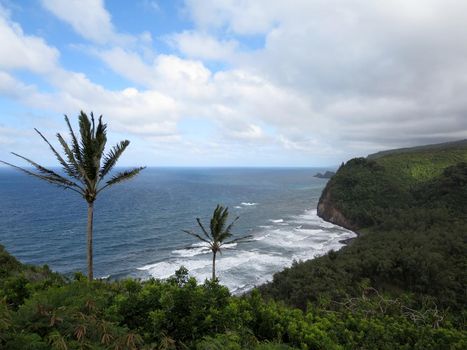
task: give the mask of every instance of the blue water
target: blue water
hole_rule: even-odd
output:
[[[211,258],[210,252],[192,237],[182,232],[183,229],[197,230],[195,218],[200,217],[206,223],[217,203],[229,206],[232,218],[241,216],[233,231],[234,235],[253,234],[253,241],[232,247],[224,252],[216,261],[219,279],[233,291],[242,291],[271,279],[273,273],[281,270],[296,260],[308,259],[341,246],[340,240],[355,236],[351,232],[323,221],[316,216],[316,205],[327,180],[313,178],[314,173],[323,169],[264,169],[220,168],[213,169],[149,168],[133,180],[102,192],[95,204],[94,247],[94,276],[118,278],[129,276],[144,278],[151,277],[166,278],[182,265],[201,281],[210,276]],[[24,263],[47,264],[54,270],[67,274],[86,269],[86,229],[87,205],[79,195],[71,191],[64,190],[9,169],[0,169],[0,243]]]

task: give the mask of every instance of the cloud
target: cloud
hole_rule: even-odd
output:
[[[371,152],[379,148],[404,146],[424,142],[437,142],[467,137],[467,104],[463,96],[467,88],[467,3],[450,0],[371,2],[361,0],[341,1],[321,1],[297,0],[292,3],[261,1],[186,1],[189,12],[197,26],[204,31],[221,32],[238,39],[250,35],[263,35],[265,44],[263,48],[241,53],[236,69],[258,76],[281,92],[282,96],[298,96],[297,103],[303,104],[302,113],[286,113],[276,117],[273,113],[263,113],[263,122],[283,130],[289,140],[297,141],[310,134],[321,143],[333,144],[338,148],[346,148],[351,155],[362,151],[362,145],[366,145],[366,151]],[[280,99],[271,99],[268,105],[272,111]]]
[[[153,41],[150,34],[147,30],[138,36],[134,36],[117,32],[112,22],[111,16],[105,8],[103,0],[70,0],[66,1],[56,0],[42,0],[43,6],[58,18],[67,23],[80,35],[84,38],[96,44],[102,45],[106,44],[121,45],[130,45],[138,43],[147,44]],[[156,2],[152,2],[151,5],[155,10]]]
[[[3,96],[7,96],[13,98],[18,98],[24,95],[29,95],[36,92],[36,90],[33,86],[29,86],[17,80],[13,77],[5,72],[0,72],[0,92]]]
[[[467,138],[467,101],[464,97],[467,85],[467,3],[451,0],[424,0],[380,2],[361,0],[295,0],[291,2],[231,0],[185,0],[185,14],[191,20],[190,25],[157,39],[168,46],[159,46],[157,52],[149,34],[134,36],[122,33],[125,28],[117,28],[102,1],[66,2],[43,0],[44,6],[88,41],[85,48],[116,74],[128,80],[127,86],[112,90],[94,82],[83,72],[68,71],[60,65],[60,53],[38,36],[28,35],[6,15],[0,16],[0,37],[5,45],[0,46],[0,93],[30,106],[60,112],[75,113],[81,108],[106,114],[117,130],[135,135],[160,158],[166,149],[166,160],[195,161],[184,154],[197,155],[213,162],[219,160],[223,152],[232,165],[243,160],[266,159],[286,163],[312,164],[316,160],[339,163],[347,158],[387,148]],[[46,91],[17,79],[16,69],[26,69],[44,78],[54,89]]]
[[[298,4],[303,3],[302,1],[294,1],[294,5],[289,3],[278,6],[279,2],[269,1],[227,0],[218,1],[202,0],[187,0],[186,3],[189,13],[198,27],[207,29],[214,28],[214,29],[225,28],[229,31],[241,34],[252,34],[265,33],[273,27],[280,10],[285,8],[294,7]]]
[[[2,43],[0,51],[4,50],[5,54],[0,56],[0,94],[11,99],[18,101],[30,107],[47,111],[53,111],[61,114],[66,113],[72,115],[76,114],[79,110],[92,111],[106,116],[107,120],[111,120],[115,130],[140,135],[173,135],[177,133],[177,122],[179,115],[176,102],[169,96],[152,89],[140,90],[130,87],[113,91],[91,81],[85,74],[66,70],[60,66],[58,50],[50,46],[41,38],[24,34],[19,24],[13,22],[6,18],[7,14],[3,11],[0,15],[0,36]],[[49,92],[40,91],[38,87],[30,84],[25,84],[10,72],[20,68],[41,75],[53,89]]]
[[[168,42],[184,55],[191,58],[210,60],[218,60],[231,61],[239,45],[238,41],[234,40],[219,40],[208,34],[195,31],[182,31],[184,32],[174,34],[168,37]]]
[[[263,141],[267,137],[265,131],[259,126],[251,123],[244,125],[236,125],[235,128],[232,128],[226,131],[227,135],[235,139],[246,142],[256,141]]]
[[[153,68],[142,60],[141,56],[135,52],[130,51],[120,47],[115,47],[105,50],[95,50],[95,54],[106,63],[107,66],[111,69],[129,80],[147,87],[154,85],[155,81],[153,75],[154,75]]]
[[[42,38],[26,35],[18,24],[11,21],[7,12],[0,7],[0,36],[1,40],[0,51],[0,69],[8,70],[15,69],[26,69],[36,73],[44,74],[53,70],[57,63],[59,57],[59,53],[57,49],[48,46]]]
[[[5,147],[9,147],[16,144],[20,138],[22,139],[28,137],[30,137],[30,133],[20,130],[13,128],[6,127],[1,124],[0,125],[0,146]]]
[[[55,0],[42,0],[43,6],[59,18],[72,26],[75,31],[87,39],[100,44],[103,44],[117,39],[111,20],[110,14],[105,10],[103,0],[71,0],[67,1]]]

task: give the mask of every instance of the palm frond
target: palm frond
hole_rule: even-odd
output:
[[[98,148],[96,144],[94,135],[95,125],[94,117],[91,112],[91,121],[88,117],[82,110],[79,117],[79,122],[81,138],[81,144],[82,164],[85,171],[89,178],[90,182],[94,183],[97,179],[99,174],[100,162],[100,156],[98,156],[96,152]]]
[[[202,246],[194,246],[190,245],[190,246],[183,247],[182,249],[194,249],[205,248],[210,249],[210,245]],[[185,229],[184,231],[183,229],[182,231],[186,233]],[[206,243],[208,243],[207,241]]]
[[[102,115],[100,115],[98,120],[98,124],[94,135],[95,147],[96,165],[99,169],[100,165],[101,159],[103,155],[105,147],[107,141],[106,132],[107,125],[106,124],[102,122]]]
[[[196,218],[196,220],[199,226],[206,237],[210,240],[212,239],[212,238],[207,231],[201,221],[200,218]]]
[[[39,134],[42,139],[46,142],[52,151],[59,162],[62,166],[62,167],[69,176],[74,177],[76,178],[74,170],[69,166],[69,165],[51,144],[48,140],[39,130],[35,128],[34,130]]]
[[[4,161],[0,161],[0,163],[10,166],[16,169],[29,175],[48,182],[55,185],[65,189],[69,189],[80,194],[80,195],[84,195],[83,194],[81,187],[74,183],[66,179],[62,178],[63,177],[57,178],[49,175],[40,175],[25,169]]]
[[[139,167],[131,170],[125,171],[118,173],[112,177],[109,181],[106,182],[106,185],[99,189],[97,192],[98,193],[105,189],[106,188],[130,179],[134,177],[140,173],[146,167]]]
[[[129,144],[130,142],[127,140],[123,140],[125,141],[122,141],[111,149],[104,157],[104,163],[100,171],[100,177],[102,178],[110,172],[117,162],[119,158],[123,153]]]
[[[228,212],[228,208],[222,206],[218,204],[215,209],[212,218],[210,222],[210,227],[213,237],[218,237],[224,230],[225,224],[228,218],[229,213]]]
[[[79,123],[81,148],[82,150],[90,142],[92,137],[91,132],[91,123],[87,115],[82,111],[81,110],[79,117]]]
[[[78,141],[76,136],[71,126],[71,124],[66,114],[65,116],[65,120],[69,129],[70,134],[72,141],[72,148],[74,156],[74,157],[80,165],[82,162],[82,156]]]
[[[216,240],[220,242],[222,242],[226,239],[232,236],[232,234],[225,232],[223,232],[218,235],[217,234]]]
[[[83,190],[79,185],[67,179],[55,172],[42,166],[27,158],[23,156],[13,152],[10,152],[14,155],[24,160],[30,164],[35,168],[40,172],[40,173],[45,174],[40,176],[45,176],[51,179],[68,185],[69,186],[76,187],[82,190]],[[19,168],[21,167],[16,167]]]
[[[225,232],[230,234],[234,224],[239,220],[239,216],[238,215],[226,229]]]
[[[206,243],[210,244],[212,243],[201,236],[193,232],[186,230],[181,230],[184,232],[199,239],[200,240]]]
[[[216,227],[219,220],[220,215],[221,217],[221,212],[223,209],[223,207],[218,204],[214,210],[212,217],[210,221],[210,228],[211,232],[213,232],[217,231],[217,227]]]
[[[67,164],[70,169],[70,172],[66,172],[69,173],[67,174],[75,178],[80,181],[87,180],[86,175],[83,168],[80,165],[76,159],[74,154],[60,133],[57,133],[57,139],[58,139],[60,144],[61,144],[65,154],[67,156],[68,164]]]
[[[242,243],[246,242],[250,242],[250,240],[248,240],[254,236],[251,235],[245,235],[245,236],[234,239],[230,241],[224,242],[223,241],[224,246],[226,244],[238,243],[242,242]]]

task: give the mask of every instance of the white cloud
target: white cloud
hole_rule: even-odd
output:
[[[70,0],[66,1],[56,0],[42,0],[42,5],[60,19],[70,24],[74,30],[85,38],[100,44],[116,40],[116,35],[111,20],[110,14],[105,10],[103,0]]]
[[[21,82],[6,72],[0,71],[0,96],[2,96],[21,101],[27,105],[36,107],[37,108],[54,109],[52,107],[57,104],[56,96],[38,91],[37,87]]]
[[[102,86],[91,81],[85,74],[68,71],[60,67],[58,60],[58,51],[36,36],[25,35],[19,25],[6,19],[3,11],[0,15],[0,39],[5,45],[0,45],[0,50],[7,50],[9,54],[0,56],[0,94],[34,108],[73,115],[80,110],[91,111],[105,115],[112,123],[115,130],[141,135],[172,135],[177,133],[177,122],[179,115],[176,102],[169,96],[154,90],[140,90],[133,88],[127,88],[115,91],[107,90]],[[20,68],[39,74],[53,87],[54,91],[40,92],[36,86],[23,83],[8,72],[16,68]]]
[[[42,0],[42,3],[45,8],[61,20],[71,25],[74,30],[85,39],[100,45],[108,44],[119,45],[131,45],[139,42],[144,45],[150,43],[152,40],[150,33],[146,31],[137,36],[130,35],[117,32],[112,22],[111,16],[105,8],[103,0],[69,0],[65,1],[59,0]]]
[[[111,69],[129,80],[145,86],[150,86],[154,85],[154,75],[153,68],[144,62],[141,57],[137,53],[126,50],[120,47],[116,47],[106,50],[96,51],[96,55],[102,59]]]
[[[57,63],[59,56],[59,51],[47,45],[42,38],[26,35],[18,24],[14,23],[8,18],[8,14],[0,7],[0,69],[10,70],[11,69],[26,69],[38,73],[47,73],[54,69]]]
[[[283,8],[294,7],[298,1],[283,3],[278,6],[281,2],[275,1],[224,0],[215,1],[205,0],[187,0],[186,5],[192,18],[199,27],[208,29],[211,28],[219,28],[226,27],[230,31],[242,34],[250,34],[265,33],[273,27],[281,6]]]
[[[9,147],[16,144],[19,138],[21,138],[30,137],[30,133],[27,133],[21,130],[16,129],[14,128],[6,127],[1,124],[0,125],[0,146],[5,147]]]
[[[19,25],[0,15],[0,37],[6,44],[0,51],[13,52],[13,58],[4,54],[0,55],[0,93],[33,106],[73,114],[81,108],[103,113],[119,131],[141,136],[153,149],[160,147],[182,162],[183,155],[174,154],[185,151],[215,160],[225,152],[232,163],[246,158],[245,153],[264,160],[267,152],[286,160],[295,159],[303,164],[321,155],[336,163],[353,156],[383,148],[467,138],[467,103],[464,97],[467,85],[467,3],[453,0],[403,0],[372,2],[364,0],[294,0],[287,2],[260,0],[186,1],[186,12],[195,26],[163,37],[177,52],[155,52],[148,32],[139,36],[126,35],[117,30],[102,1],[91,1],[85,6],[82,1],[65,2],[43,0],[44,6],[92,43],[89,49],[111,69],[135,85],[112,91],[90,80],[85,74],[67,71],[59,66],[59,52],[39,37],[24,34]],[[42,75],[56,91],[46,93],[15,79],[13,70],[23,68]],[[214,130],[203,132],[204,141],[192,131],[178,128],[187,117],[214,126]]]
[[[237,70],[252,72],[277,89],[284,96],[301,96],[296,100],[303,105],[302,113],[286,113],[275,118],[273,110],[281,99],[272,99],[261,109],[266,112],[268,104],[272,113],[266,113],[265,122],[286,130],[288,139],[299,140],[309,134],[323,142],[346,148],[350,155],[355,144],[355,152],[361,152],[361,144],[366,144],[368,153],[380,147],[394,147],[427,142],[435,142],[467,137],[467,103],[463,97],[467,87],[467,3],[453,0],[370,2],[362,0],[339,0],[331,2],[318,0],[297,0],[289,2],[274,2],[259,0],[254,2],[229,0],[212,2],[191,0],[186,2],[190,13],[198,28],[207,31],[226,33],[231,37],[255,34],[265,35],[265,47],[250,53],[244,52],[237,56]],[[272,96],[260,94],[256,100],[261,101],[261,96]],[[442,133],[434,132],[441,127]],[[276,108],[282,113],[285,108]]]
[[[193,31],[183,31],[183,32],[171,35],[168,38],[169,43],[175,47],[184,55],[188,57],[209,60],[218,60],[231,61],[239,44],[236,40],[219,40],[209,34]]]
[[[251,124],[244,125],[244,127],[240,127],[238,126],[234,129],[230,130],[230,134],[233,138],[244,141],[259,141],[263,140],[266,136],[265,132],[263,130],[260,126],[253,124],[249,123]]]
[[[19,97],[23,95],[29,95],[35,92],[35,88],[32,86],[28,86],[18,81],[13,77],[5,72],[0,72],[0,93],[4,96],[15,98]]]

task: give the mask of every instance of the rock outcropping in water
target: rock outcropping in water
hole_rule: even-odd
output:
[[[333,178],[331,177],[335,175],[335,173],[331,171],[327,171],[323,174],[324,173],[319,173],[319,172],[313,176],[317,178],[328,179]]]

